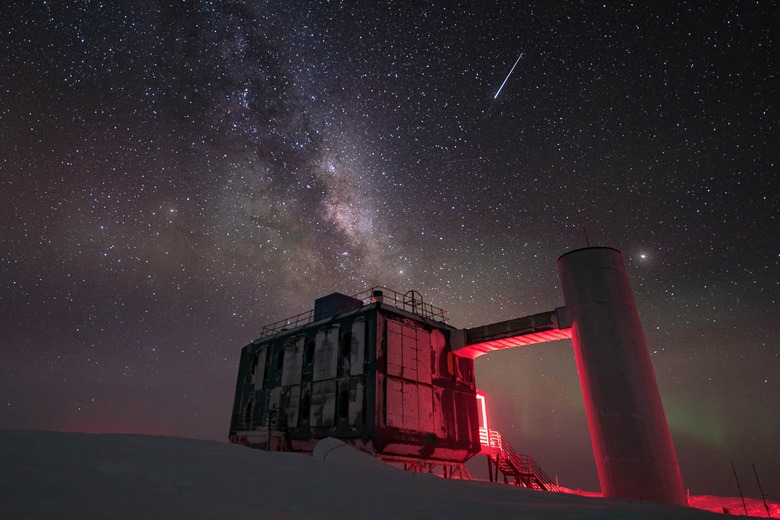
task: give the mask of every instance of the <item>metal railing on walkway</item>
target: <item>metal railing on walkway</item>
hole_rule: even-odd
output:
[[[493,429],[479,428],[481,446],[488,448],[487,455],[495,465],[504,475],[513,478],[515,484],[540,490],[560,492],[560,487],[543,471],[541,467],[533,458],[528,455],[517,453],[500,433]]]

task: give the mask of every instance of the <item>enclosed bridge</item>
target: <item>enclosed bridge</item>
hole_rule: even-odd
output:
[[[332,436],[386,461],[419,471],[437,469],[443,476],[468,475],[463,464],[477,454],[487,455],[491,478],[551,492],[559,490],[530,456],[517,453],[498,432],[489,428],[484,394],[475,388],[474,358],[494,350],[572,338],[602,493],[606,497],[643,499],[682,505],[687,503],[681,476],[621,251],[602,246],[569,251],[557,260],[565,306],[544,313],[462,330],[447,325],[444,311],[425,302],[415,290],[402,294],[382,287],[352,296],[336,293],[317,299],[313,310],[263,328],[260,337],[242,349],[230,430],[230,442],[262,449],[311,453],[319,440]]]

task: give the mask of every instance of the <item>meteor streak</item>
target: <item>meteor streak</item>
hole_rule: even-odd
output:
[[[524,53],[525,52],[521,52],[517,59],[515,63],[509,72],[504,81],[498,90],[494,97],[494,99],[498,99],[497,98],[507,81],[522,57]]]

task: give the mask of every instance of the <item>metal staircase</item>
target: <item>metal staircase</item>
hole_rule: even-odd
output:
[[[487,455],[491,482],[498,482],[499,472],[503,475],[504,482],[536,490],[561,492],[560,488],[541,468],[532,457],[522,454],[518,454],[497,431],[480,428],[480,438],[483,448],[481,453]]]

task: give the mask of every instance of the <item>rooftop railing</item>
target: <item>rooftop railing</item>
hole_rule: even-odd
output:
[[[447,311],[428,303],[424,302],[419,292],[412,290],[403,293],[381,286],[376,286],[353,295],[352,297],[362,301],[364,305],[380,302],[434,321],[445,322],[450,319],[446,316]],[[314,310],[310,310],[291,317],[283,319],[268,325],[263,326],[260,333],[260,338],[271,336],[284,331],[311,323],[314,317]]]
[[[429,303],[424,302],[422,297],[419,292],[412,290],[402,293],[396,291],[382,286],[378,286],[365,290],[353,296],[354,298],[362,300],[364,305],[376,302],[381,298],[381,302],[395,306],[395,307],[435,321],[444,322],[449,321],[446,311]]]
[[[261,338],[270,336],[289,329],[308,324],[313,320],[314,311],[313,309],[285,319],[284,319],[262,327],[260,335]]]

